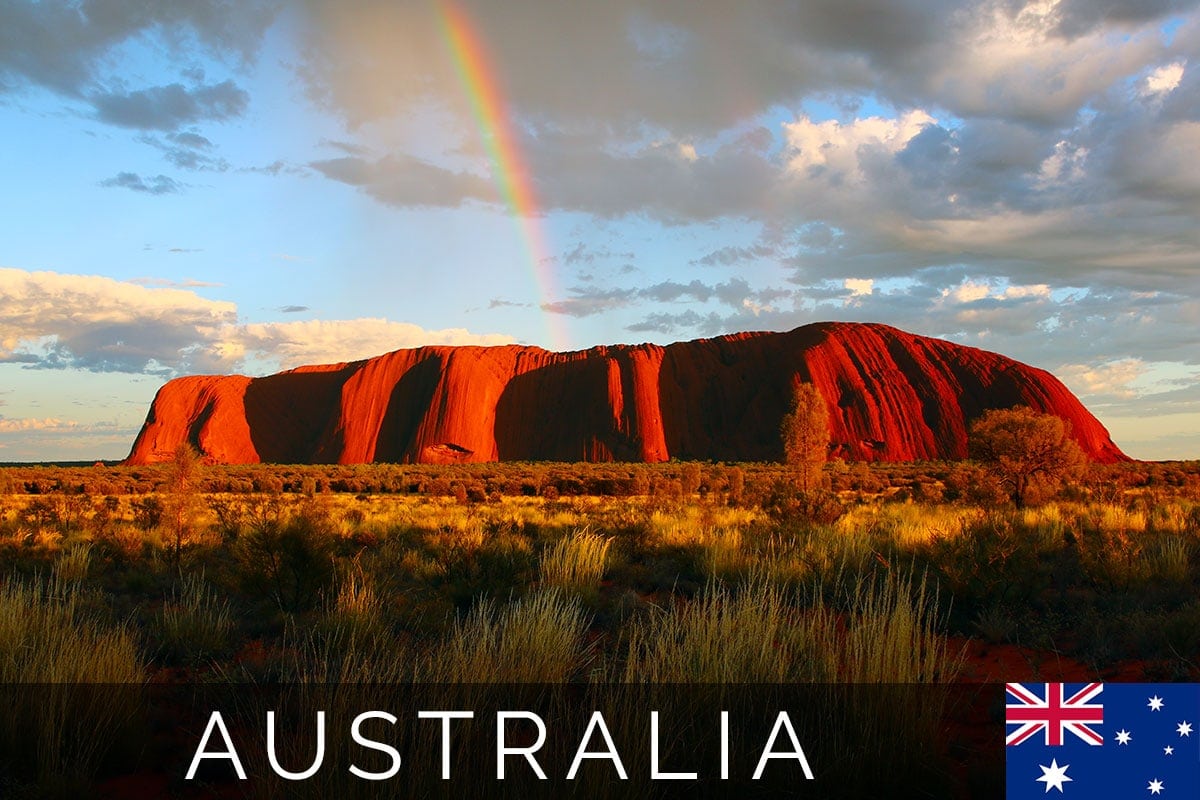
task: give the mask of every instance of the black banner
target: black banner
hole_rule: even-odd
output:
[[[60,685],[1,686],[6,713],[0,723],[0,797],[350,798],[657,798],[661,797],[946,798],[1000,797],[1003,793],[1003,687],[978,685],[421,685],[337,684],[276,685],[218,684],[122,686]]]

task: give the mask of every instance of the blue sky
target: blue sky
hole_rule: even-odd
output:
[[[378,0],[0,2],[0,461],[124,457],[156,390],[171,376],[200,372],[261,374],[302,364],[350,360],[421,344],[521,342],[561,350],[618,342],[668,342],[743,330],[785,330],[820,319],[875,321],[1004,353],[1062,376],[1132,455],[1148,458],[1200,458],[1200,22],[1194,0],[978,0],[816,0],[792,5],[751,1],[721,5],[633,0],[570,3],[458,1],[482,46],[539,212],[524,226],[515,221],[487,146],[497,129],[478,121],[442,29],[449,3]],[[531,264],[528,230],[544,241],[541,263]]]

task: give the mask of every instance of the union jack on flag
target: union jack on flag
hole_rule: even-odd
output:
[[[1068,697],[1063,683],[1045,683],[1040,694],[1020,683],[1007,683],[1006,688],[1010,701],[1006,706],[1006,723],[1010,726],[1017,725],[1016,729],[1009,732],[1006,738],[1006,745],[1017,745],[1039,732],[1044,732],[1044,744],[1051,746],[1063,745],[1065,733],[1071,733],[1091,745],[1098,746],[1103,745],[1103,737],[1088,724],[1103,723],[1103,705],[1091,702],[1103,691],[1103,683],[1089,683]]]

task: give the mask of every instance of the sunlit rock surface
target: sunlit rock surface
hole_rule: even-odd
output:
[[[745,333],[667,345],[606,346],[562,354],[527,346],[417,348],[345,364],[305,367],[263,378],[200,376],[174,379],[160,389],[128,459],[131,464],[169,460],[179,441],[189,440],[213,461],[224,463],[478,462],[502,460],[664,461],[669,459],[774,460],[782,456],[779,428],[795,380],[815,382],[829,405],[834,454],[854,461],[965,458],[970,421],[989,408],[1025,405],[1069,419],[1075,439],[1092,459],[1109,462],[1126,459],[1106,430],[1052,374],[1000,355],[876,324],[817,323],[784,333]]]

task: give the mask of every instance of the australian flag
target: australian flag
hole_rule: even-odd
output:
[[[1010,800],[1021,798],[1074,798],[1096,800],[1139,798],[1190,798],[1200,800],[1200,684],[1043,684],[1008,684],[1006,688],[1006,797]]]

